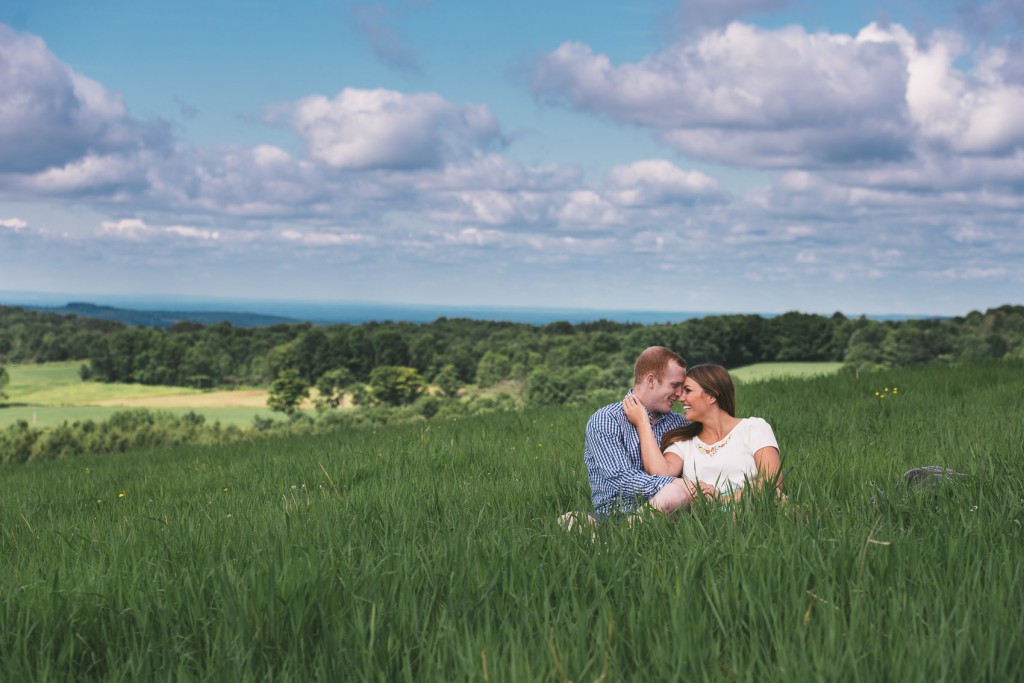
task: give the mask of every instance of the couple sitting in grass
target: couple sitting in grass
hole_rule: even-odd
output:
[[[646,507],[668,514],[688,509],[701,497],[725,504],[741,499],[745,493],[769,484],[781,492],[779,447],[769,424],[759,417],[739,418],[735,417],[735,390],[728,372],[719,365],[698,365],[687,370],[683,358],[665,347],[651,347],[642,352],[635,364],[635,384],[623,401],[599,409],[588,421],[584,454],[596,516],[567,513],[558,520],[564,527],[572,528],[577,521],[595,522],[615,513],[630,514]],[[671,412],[673,405],[681,399],[686,416]]]

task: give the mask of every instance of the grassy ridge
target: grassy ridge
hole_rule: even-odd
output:
[[[590,536],[560,532],[552,520],[566,509],[589,509],[589,492],[582,463],[582,427],[590,410],[571,409],[490,415],[478,419],[209,448],[178,448],[11,468],[0,505],[0,556],[5,558],[0,616],[0,678],[192,679],[359,680],[732,680],[1020,680],[1024,670],[1018,654],[1024,632],[1024,484],[1019,465],[1022,423],[1021,365],[905,370],[881,378],[837,376],[801,381],[769,381],[741,387],[740,412],[767,417],[779,436],[792,508],[765,506],[738,519],[708,509],[675,525],[657,519],[633,529],[611,523]],[[945,464],[969,475],[966,483],[928,495],[898,486],[903,471],[922,464]],[[897,396],[874,397],[884,387],[899,387]]]

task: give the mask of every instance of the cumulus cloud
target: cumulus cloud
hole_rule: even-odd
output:
[[[626,215],[618,208],[591,189],[573,191],[568,194],[563,204],[557,210],[556,216],[561,227],[598,229],[623,223]]]
[[[89,156],[98,156],[146,147],[157,148],[167,146],[170,140],[167,127],[164,123],[144,123],[130,117],[121,98],[107,92],[103,86],[71,69],[57,58],[37,36],[18,32],[0,23],[0,150],[0,172],[30,173],[63,166]]]
[[[666,144],[689,156],[740,165],[785,168],[844,168],[895,165],[925,157],[930,152],[991,156],[1007,155],[1024,147],[1024,56],[1012,44],[971,46],[961,35],[942,30],[920,39],[898,24],[870,24],[855,36],[806,31],[798,25],[772,31],[736,22],[676,43],[637,62],[614,65],[609,58],[580,43],[566,43],[537,61],[530,85],[537,98],[653,130]]]
[[[973,71],[967,74],[955,66],[955,61],[969,53],[965,40],[953,33],[939,32],[924,46],[904,28],[898,25],[871,24],[860,32],[858,40],[896,45],[904,55],[908,72],[906,99],[915,129],[929,142],[951,148],[959,153],[995,155],[1007,153],[1024,145],[1024,86],[1004,81],[1001,71],[1008,54],[1001,50],[982,50],[976,55],[979,59]]]
[[[345,88],[333,100],[319,95],[305,98],[288,107],[291,126],[307,142],[310,157],[333,168],[357,170],[382,169],[410,169],[439,166],[444,162],[470,154],[482,147],[499,143],[502,138],[496,121],[487,105],[454,104],[435,93],[406,94],[385,89],[367,90]]]
[[[896,158],[907,155],[906,64],[899,47],[885,42],[858,40],[843,34],[810,33],[796,26],[773,31],[734,22],[723,29],[708,32],[693,41],[677,43],[638,62],[614,66],[609,58],[580,43],[566,43],[537,61],[530,86],[538,98],[609,117],[620,122],[648,127],[678,151],[697,157],[764,166],[833,164]]]
[[[661,159],[651,159],[617,166],[610,170],[606,178],[606,192],[609,199],[619,206],[647,206],[671,203],[693,203],[701,199],[714,199],[719,195],[718,186],[715,180],[704,174],[697,171],[684,171],[669,161]]]

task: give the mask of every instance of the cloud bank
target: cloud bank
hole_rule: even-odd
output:
[[[454,263],[486,263],[495,274],[527,264],[551,264],[594,277],[621,260],[673,270],[659,255],[730,269],[732,281],[788,285],[798,282],[849,283],[912,274],[921,280],[1020,284],[1019,260],[1024,252],[1024,59],[1011,41],[977,41],[948,29],[917,36],[898,24],[870,24],[852,36],[791,26],[772,30],[728,19],[777,4],[768,0],[736,3],[673,43],[634,62],[618,64],[582,42],[566,42],[535,60],[529,92],[539,103],[648,131],[664,148],[663,156],[632,159],[590,176],[570,163],[527,164],[512,160],[513,141],[488,103],[453,100],[437,92],[347,87],[266,106],[264,121],[294,136],[294,148],[271,144],[200,147],[176,138],[165,122],[135,119],[119,96],[60,61],[38,37],[0,25],[0,200],[34,200],[86,206],[108,217],[70,233],[30,229],[23,218],[0,219],[0,240],[50,249],[60,243],[139,254],[159,249],[229,261],[247,254],[259,262],[285,250],[294,258],[443,266]],[[764,182],[737,190],[729,181],[728,167],[759,171]]]

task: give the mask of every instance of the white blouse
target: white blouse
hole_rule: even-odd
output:
[[[682,477],[694,481],[698,480],[713,484],[723,493],[735,492],[743,488],[749,480],[754,479],[759,475],[753,454],[764,447],[779,448],[772,429],[764,419],[758,417],[742,418],[740,423],[721,440],[713,444],[705,444],[699,437],[671,444],[664,452],[677,454],[683,461]]]

